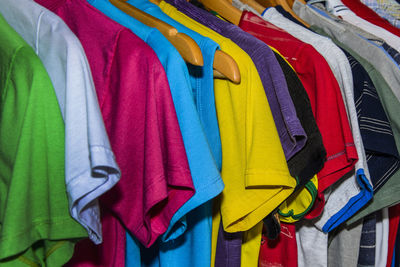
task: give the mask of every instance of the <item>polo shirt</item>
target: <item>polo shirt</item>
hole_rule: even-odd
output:
[[[87,56],[91,69],[104,121],[117,162],[121,170],[121,181],[101,198],[103,233],[104,243],[99,246],[94,246],[88,242],[83,242],[77,246],[75,256],[68,266],[77,266],[84,264],[91,266],[120,266],[124,264],[125,248],[125,233],[124,226],[137,235],[139,240],[147,245],[153,243],[158,236],[167,229],[169,221],[178,208],[193,195],[194,189],[183,140],[165,71],[153,50],[130,31],[119,24],[110,20],[83,0],[75,1],[50,1],[44,0],[39,3],[50,9],[63,19],[80,40]],[[162,201],[163,205],[156,205]]]
[[[359,17],[353,12],[344,5],[341,0],[326,0],[325,3],[328,12],[332,13],[336,16],[340,16],[344,20],[370,33],[383,39],[391,46],[398,51],[400,51],[400,38],[394,34]]]
[[[299,178],[298,188],[303,188],[302,193],[293,198],[303,198],[302,201],[293,201],[290,199],[286,202],[290,205],[285,205],[283,213],[289,221],[301,218],[315,199],[315,181],[308,182],[311,177],[321,169],[325,160],[326,152],[323,146],[321,136],[316,126],[309,103],[308,97],[304,89],[297,89],[296,86],[300,82],[295,74],[296,78],[296,82],[290,82],[289,92],[295,105],[297,115],[303,127],[307,134],[307,139],[305,147],[296,154],[295,156],[288,160],[288,167],[292,175]],[[269,58],[269,53],[264,56],[260,56],[263,51],[267,51],[270,49],[265,49],[266,45],[249,34],[244,32],[237,27],[221,20],[200,9],[196,8],[189,4],[183,1],[174,1],[174,4],[184,13],[221,34],[229,38],[235,42],[248,53],[255,63],[258,68],[260,74],[265,73],[264,69],[271,68],[260,63],[260,58]],[[282,63],[281,58],[277,58],[281,68],[287,64],[286,61]],[[229,241],[230,245],[234,242]],[[291,77],[289,80],[295,79]],[[307,187],[303,187],[306,183]],[[288,79],[285,77],[288,84]],[[275,51],[271,46],[270,48]]]
[[[391,90],[382,77],[371,64],[349,48],[345,48],[355,58],[356,58],[368,73],[376,89],[382,103],[385,113],[388,117],[396,144],[397,151],[399,150],[398,141],[398,127],[399,123],[395,115],[397,111],[398,103]],[[395,167],[392,176],[386,182],[379,191],[375,192],[373,200],[360,211],[348,220],[347,224],[351,224],[358,220],[375,211],[394,204],[398,201],[394,192],[398,191],[397,184],[398,184],[397,180],[399,175],[399,171],[397,167]],[[372,167],[370,167],[372,177],[374,177],[373,172],[374,172]],[[382,172],[384,178],[386,172]],[[378,140],[375,137],[374,140]]]
[[[195,188],[198,193],[195,197],[183,203],[171,216],[166,223],[168,231],[175,227],[175,229],[185,227],[186,222],[179,221],[187,212],[191,210],[219,194],[223,188],[223,184],[213,158],[204,133],[201,124],[194,101],[187,67],[177,51],[157,29],[146,26],[132,17],[126,14],[114,6],[107,0],[95,0],[89,2],[108,16],[130,29],[153,48],[161,62],[166,72],[179,123],[181,129],[189,164],[193,179],[196,183]],[[182,229],[177,230],[181,233]]]
[[[201,266],[210,265],[211,255],[211,232],[212,218],[211,199],[222,191],[222,180],[218,174],[218,180],[213,181],[208,176],[192,175],[196,191],[194,196],[179,209],[172,219],[168,228],[157,245],[150,249],[141,248],[143,257],[142,265],[160,266],[168,263],[171,267],[174,263],[178,266],[195,265]],[[221,144],[215,105],[213,71],[213,62],[215,51],[220,48],[217,43],[191,30],[164,14],[158,6],[146,1],[135,0],[127,2],[174,27],[180,32],[186,33],[198,43],[203,55],[204,63],[202,67],[187,64],[194,101],[207,141],[219,170],[221,166]],[[136,252],[130,253],[134,249],[129,241],[131,237],[127,236],[126,266],[137,266],[141,264]],[[165,66],[171,70],[170,76],[176,76],[175,70],[170,66]],[[155,48],[156,52],[161,50]],[[181,261],[176,261],[177,257]]]
[[[223,190],[223,183],[221,179],[201,125],[194,101],[187,67],[177,51],[165,38],[158,30],[148,27],[116,8],[108,1],[103,1],[88,1],[93,5],[109,16],[130,29],[153,48],[164,67],[166,71],[179,121],[186,149],[188,156],[189,164],[197,194],[177,209],[168,222],[167,234],[162,238],[166,240],[170,239],[169,235],[174,238],[181,234],[186,227],[187,223],[184,216],[190,211],[218,195]],[[197,210],[198,218],[203,220],[203,232],[204,238],[210,237],[202,245],[202,249],[205,253],[209,253],[209,249],[211,242],[211,229],[208,228],[211,223],[211,210],[210,203]],[[187,248],[181,247],[181,254],[179,258],[183,260],[190,258],[190,253],[187,252],[188,244]],[[174,257],[173,253],[164,253],[159,260],[169,262],[169,258]],[[164,250],[168,250],[171,245],[160,245]],[[132,264],[131,260],[135,261],[135,259],[127,258],[127,264]],[[198,259],[200,265],[202,259],[206,260],[207,256],[203,254],[204,258]],[[154,253],[150,252],[148,253],[154,256]]]
[[[170,216],[172,217],[167,223],[169,232],[162,238],[165,240],[171,239],[167,235],[173,235],[172,239],[183,232],[187,225],[187,221],[180,221],[190,211],[218,195],[223,190],[223,183],[211,153],[210,149],[203,131],[193,99],[192,90],[186,65],[176,50],[165,38],[158,30],[146,26],[128,15],[124,13],[107,1],[97,0],[98,1],[88,1],[107,15],[128,27],[151,46],[157,54],[166,71],[178,117],[186,149],[188,156],[189,164],[193,179],[196,183],[195,187],[197,194],[188,201],[184,203]],[[207,250],[211,243],[211,229],[208,228],[211,223],[211,206],[208,204],[197,211],[198,217],[204,220],[203,225],[204,229],[203,234],[205,238],[209,236],[208,242],[204,241],[204,252],[209,254],[209,249]],[[169,262],[169,258],[174,255],[170,253],[165,253],[161,260]],[[190,258],[190,253],[183,251],[184,255]],[[206,259],[205,254],[202,258],[198,258],[200,265],[202,259]],[[168,250],[171,245],[161,246]],[[130,257],[128,259],[127,265],[131,263]],[[180,257],[183,261],[186,257]]]
[[[347,46],[353,43],[347,42],[345,46],[343,42],[339,44],[356,59],[366,70],[377,90],[379,96],[382,102],[382,104],[389,119],[396,142],[398,145],[398,124],[397,119],[394,114],[398,104],[398,100],[394,97],[393,92],[386,82],[383,78],[381,72],[378,72],[376,68],[365,59],[358,54],[363,52],[363,48],[360,47],[358,41],[356,47],[354,42],[353,48],[357,53]],[[375,195],[376,196],[363,210],[359,212],[349,220],[349,223],[354,222],[370,213],[383,207],[388,206],[388,201],[390,204],[396,203],[396,196],[391,194],[392,190],[396,190],[396,182],[398,174],[398,170]],[[371,52],[367,49],[363,54],[364,57],[369,57]],[[341,32],[335,37],[341,38],[345,35]],[[296,4],[301,7],[299,3],[296,2],[293,9],[297,10]],[[332,40],[338,43],[331,34]],[[316,13],[310,12],[310,14],[318,14]]]
[[[317,14],[316,18],[324,18],[325,27],[330,27],[340,36],[340,40],[348,43],[355,48],[355,44],[361,42],[367,44],[366,46],[359,49],[365,53],[364,57],[369,60],[372,61],[387,81],[400,101],[400,91],[397,86],[400,81],[400,72],[398,63],[393,59],[383,47],[381,42],[374,37],[371,38],[370,34],[363,31],[357,30],[357,28],[351,27],[341,19],[327,15],[325,11],[314,6],[306,6],[317,12],[309,14]],[[377,57],[381,60],[376,61]],[[368,49],[369,53],[366,53]]]
[[[309,182],[310,178],[322,168],[326,153],[319,133],[315,135],[312,132],[317,128],[316,125],[308,122],[315,122],[310,107],[308,98],[304,90],[296,90],[292,87],[289,87],[290,96],[284,97],[282,90],[276,91],[277,96],[281,95],[280,99],[287,99],[291,97],[295,103],[296,112],[303,127],[307,134],[307,140],[304,148],[288,160],[288,165],[290,173],[294,176],[299,178],[298,188],[305,188],[301,194],[297,194],[292,198],[301,198],[301,201],[293,201],[290,199],[284,203],[282,213],[288,221],[297,220],[301,218],[313,203],[317,189],[314,185],[316,180]],[[271,79],[269,73],[277,73],[271,77],[275,77],[274,86],[281,83],[278,79],[281,71],[270,67],[277,63],[270,60],[265,62],[261,59],[271,59],[270,48],[263,42],[244,32],[236,26],[221,20],[201,10],[195,8],[191,5],[176,0],[175,4],[184,12],[206,26],[229,38],[237,44],[249,54],[258,69],[262,81],[267,81]],[[284,138],[280,137],[287,160],[290,156],[290,150],[285,149]],[[283,128],[274,115],[275,123],[279,131]],[[285,110],[287,105],[283,100],[280,100],[281,109]],[[266,91],[268,99],[274,99],[271,95],[271,91]],[[263,82],[265,88],[271,87],[270,83]],[[287,137],[286,130],[279,134]],[[308,106],[300,108],[304,103]],[[234,242],[228,241],[231,245]],[[278,59],[279,65],[281,64]]]
[[[53,86],[49,77],[42,63],[34,51],[7,22],[0,14],[0,82],[1,86],[0,115],[0,182],[0,265],[5,266],[20,266],[24,265],[37,266],[62,266],[72,256],[74,244],[79,240],[87,236],[85,229],[69,215],[68,202],[66,191],[64,167],[65,154],[64,147],[64,124]]]
[[[353,80],[351,67],[345,55],[332,41],[325,37],[320,36],[302,27],[297,25],[286,19],[271,7],[263,13],[263,18],[286,30],[295,37],[304,42],[311,44],[326,60],[337,80],[343,97],[352,131],[353,137],[357,151],[358,161],[355,165],[356,170],[362,170],[364,177],[351,177],[342,187],[350,188],[352,182],[354,187],[358,187],[356,179],[362,179],[368,181],[370,178],[365,151],[361,136],[353,93]],[[328,201],[325,207],[324,214],[319,221],[319,224],[326,229],[330,227],[324,224],[337,213],[342,214],[347,213],[346,209],[348,209],[350,199],[357,193],[364,194],[358,190],[352,191],[356,192],[352,194],[348,193],[346,198],[343,197],[343,191],[331,192],[330,197],[334,198],[334,195],[338,194],[335,200]],[[371,191],[369,194],[372,197]]]
[[[89,237],[94,243],[98,244],[102,242],[100,215],[98,197],[105,193],[119,181],[120,173],[106,132],[89,66],[83,49],[79,41],[64,22],[56,15],[32,1],[26,0],[17,0],[1,6],[0,11],[8,22],[35,51],[45,66],[54,87],[65,125],[65,180],[69,203],[70,214],[76,220],[88,231]],[[21,6],[27,7],[22,10]]]
[[[270,69],[275,63],[271,60],[265,63],[260,59],[265,58],[270,58],[269,48],[255,39],[250,35],[242,31],[237,27],[221,20],[183,1],[175,1],[174,3],[179,9],[198,21],[232,40],[247,52],[248,52],[255,64],[262,72],[259,71],[262,80],[270,79],[264,69]],[[320,135],[310,134],[310,128],[306,129],[308,138],[305,147],[288,161],[289,169],[292,175],[302,172],[299,178],[301,183],[307,180],[322,167],[325,153]],[[240,264],[235,259],[240,259],[240,255],[241,235],[226,233],[218,235],[218,244],[216,247],[216,258],[215,262],[216,266],[230,266],[233,264]],[[308,113],[303,110],[299,111],[298,103],[310,103],[304,100],[303,95],[306,95],[305,91],[297,93],[297,96],[292,98],[295,103],[297,114],[301,115],[300,122],[304,125],[312,127],[312,124],[304,123],[310,121],[310,113],[313,121],[313,116],[309,105],[304,108],[310,108]],[[289,210],[285,210],[286,213],[291,214],[293,206],[299,207],[298,205],[290,205]],[[312,200],[316,197],[309,197],[312,193],[306,193],[307,200]],[[294,215],[297,215],[307,209],[303,207],[304,201],[301,206],[302,210]],[[274,118],[279,132],[279,125],[275,116]],[[283,146],[286,157],[288,157],[287,149]],[[318,158],[320,150],[322,157]],[[273,112],[273,103],[270,102]],[[266,91],[268,99],[271,98]],[[304,170],[305,164],[308,170]],[[317,192],[316,189],[310,192]],[[309,160],[311,156],[314,160]],[[317,170],[313,170],[314,166]],[[254,48],[257,47],[256,52]],[[312,186],[314,184],[309,182]],[[290,203],[295,204],[295,202]]]
[[[375,86],[364,67],[352,56],[348,52],[344,51],[350,63],[353,72],[354,94],[354,100],[357,106],[357,110],[360,130],[368,160],[368,166],[371,176],[371,181],[373,186],[374,192],[377,192],[400,167],[399,155],[396,147],[396,143],[394,138],[392,129]]]
[[[236,26],[222,20],[205,12],[198,12],[195,10],[188,13],[190,17],[198,19],[201,23],[225,37],[230,39],[248,54],[253,61],[256,67],[262,81],[279,135],[285,154],[287,160],[291,159],[294,155],[304,147],[307,137],[297,116],[295,108],[286,83],[284,75],[273,53],[266,44],[258,40],[252,36],[244,32]],[[291,172],[295,177],[299,174]]]
[[[327,160],[323,168],[318,174],[318,191],[322,192],[332,184],[353,168],[355,163],[358,159],[345,109],[339,87],[326,61],[309,45],[301,42],[295,39],[285,32],[251,13],[244,11],[241,21],[239,25],[241,28],[267,43],[277,48],[288,60],[295,69],[308,94],[315,117],[323,139],[327,154]],[[331,125],[335,123],[335,128]],[[292,43],[289,47],[288,42]]]
[[[359,35],[370,43],[380,48],[390,59],[394,61],[397,66],[400,62],[400,55],[398,51],[389,45],[387,44],[385,40],[365,30],[342,19],[340,19],[336,16],[332,14],[325,11],[326,9],[323,4],[319,3],[314,3],[311,7],[322,15],[333,20],[347,28],[349,30]],[[380,27],[378,33],[382,31]],[[394,36],[396,39],[398,37]]]
[[[399,8],[400,6],[396,1],[392,0],[387,1],[365,0],[361,0],[362,3],[367,6],[378,14],[378,15],[391,23],[393,26],[398,27],[400,26],[400,17]]]
[[[283,202],[279,207],[278,211],[281,223],[282,222],[292,223],[301,219],[313,208],[314,204],[317,206],[323,206],[323,203],[315,204],[315,201],[319,202],[318,193],[318,180],[315,174],[321,170],[325,161],[326,152],[323,144],[321,135],[315,121],[308,96],[301,82],[293,68],[281,54],[275,48],[271,47],[285,75],[286,80],[290,89],[293,99],[297,99],[296,106],[299,109],[298,114],[303,117],[301,119],[305,129],[307,129],[308,143],[304,150],[308,148],[320,151],[322,157],[318,156],[318,152],[313,154],[312,159],[306,159],[304,154],[302,158],[295,158],[298,160],[303,160],[306,164],[304,169],[299,177],[309,177],[315,175],[303,187],[300,183],[297,187],[296,191]]]
[[[210,37],[220,45],[221,49],[231,55],[238,64],[241,75],[241,83],[237,85],[223,80],[216,80],[215,85],[217,114],[220,125],[221,138],[223,153],[222,177],[225,183],[225,188],[222,193],[220,206],[224,230],[228,232],[244,231],[252,229],[249,233],[245,234],[242,249],[241,261],[244,266],[257,262],[261,237],[262,223],[259,222],[293,192],[296,182],[290,175],[276,129],[261,80],[250,57],[231,41],[187,17],[163,1],[159,6],[168,15],[203,35]],[[213,243],[216,245],[219,221],[213,221],[213,228],[217,230],[213,236]],[[263,184],[276,185],[275,187],[259,187]],[[271,158],[272,154],[277,156]]]
[[[315,121],[314,114],[313,116],[309,98],[306,92],[293,68],[287,60],[274,48],[270,47],[274,52],[277,59],[281,67],[285,74],[285,78],[290,89],[293,99],[297,99],[296,104],[296,108],[299,109],[298,114],[301,114],[301,120],[306,130],[307,128],[308,144],[303,150],[308,148],[312,150],[320,151],[322,157],[318,157],[318,152],[314,154],[313,159],[308,159],[303,156],[302,159],[298,158],[297,159],[307,163],[305,167],[299,177],[307,177],[314,176],[303,187],[301,181],[295,191],[295,192],[284,201],[280,206],[278,210],[280,221],[285,222],[295,222],[302,218],[314,205],[316,200],[319,201],[318,195],[318,180],[315,174],[316,173],[321,170],[325,161],[326,152],[323,144],[321,135]]]
[[[367,5],[362,4],[360,0],[342,0],[343,4],[345,5],[358,16],[366,20],[375,25],[387,30],[388,31],[396,35],[396,36],[400,36],[400,29],[397,28],[392,25],[386,20],[382,18],[372,10],[366,6]]]

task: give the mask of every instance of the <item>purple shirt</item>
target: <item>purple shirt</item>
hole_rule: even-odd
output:
[[[307,136],[297,116],[296,111],[289,92],[284,74],[272,50],[263,42],[255,38],[251,35],[245,32],[235,25],[228,23],[189,3],[184,0],[167,0],[165,1],[175,6],[178,10],[234,42],[250,56],[254,63],[257,69],[264,88],[279,135],[286,159],[288,160],[304,147],[307,140]],[[227,233],[222,230],[222,222],[219,230],[216,253],[215,267],[240,267],[241,263],[241,247],[242,237],[241,233]]]
[[[307,136],[297,116],[295,108],[288,90],[287,84],[282,70],[271,49],[263,42],[242,30],[237,26],[221,20],[205,11],[198,8],[184,0],[167,0],[167,2],[175,6],[180,11],[225,37],[230,39],[234,42],[250,56],[254,63],[260,76],[271,110],[279,135],[286,159],[287,161],[295,154],[303,148],[307,140]]]

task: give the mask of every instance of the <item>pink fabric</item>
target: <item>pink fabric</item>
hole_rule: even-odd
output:
[[[69,266],[124,266],[125,252],[125,227],[135,235],[138,240],[146,246],[150,246],[159,236],[165,232],[173,215],[194,193],[194,188],[183,142],[166,75],[162,66],[153,50],[129,30],[112,21],[83,0],[36,0],[41,4],[61,17],[80,40],[87,56],[91,69],[104,121],[117,162],[121,170],[121,178],[118,184],[99,199],[103,213],[103,244],[96,247],[86,240],[77,246],[76,253]]]

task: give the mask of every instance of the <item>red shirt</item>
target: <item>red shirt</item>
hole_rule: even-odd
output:
[[[400,204],[395,205],[389,208],[389,231],[388,250],[387,267],[391,267],[392,266],[392,262],[394,249],[396,243],[396,239],[399,226],[400,218]]]
[[[273,240],[268,240],[266,236],[263,234],[261,243],[259,261],[259,267],[274,266],[297,267],[298,265],[297,245],[296,241],[295,226],[294,224],[281,223],[281,231],[277,239]]]
[[[371,9],[358,0],[342,0],[343,4],[347,6],[350,9],[358,16],[370,22],[371,23],[383,28],[392,33],[400,37],[400,29],[399,29],[395,27],[386,20],[382,18],[376,13]]]
[[[159,236],[165,232],[173,215],[195,192],[183,142],[165,71],[153,50],[129,30],[111,20],[83,0],[37,0],[37,2],[60,16],[81,42],[89,62],[107,132],[121,172],[121,178],[118,184],[99,199],[102,210],[103,244],[96,247],[88,241],[77,245],[75,258],[69,265],[92,266],[124,266],[125,252],[125,228],[135,235],[138,240],[146,246],[150,246]]]
[[[320,193],[334,183],[353,168],[358,158],[346,112],[340,89],[338,84],[329,66],[325,60],[312,46],[302,42],[292,36],[283,30],[260,18],[250,12],[244,11],[239,25],[242,29],[268,44],[276,48],[286,58],[296,71],[308,94],[316,121],[322,136],[324,145],[327,152],[327,160],[323,168],[318,174],[318,190]]]

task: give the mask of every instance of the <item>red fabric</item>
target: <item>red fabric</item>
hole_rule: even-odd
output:
[[[280,234],[277,239],[273,240],[268,240],[266,236],[263,233],[261,243],[259,261],[258,267],[298,267],[297,256],[297,246],[296,241],[295,228],[294,224],[289,224],[281,223],[281,230]]]
[[[77,246],[75,257],[69,266],[124,266],[125,252],[125,227],[136,236],[138,240],[146,246],[150,246],[159,236],[165,232],[173,215],[194,193],[194,188],[183,142],[166,75],[162,66],[153,50],[129,30],[109,19],[83,0],[38,0],[36,1],[61,17],[80,40],[87,56],[91,69],[103,118],[117,162],[121,170],[121,178],[118,184],[99,199],[103,212],[103,244],[96,247],[86,240]]]
[[[392,263],[394,249],[396,241],[396,238],[399,226],[400,218],[400,204],[395,205],[389,208],[389,233],[388,246],[388,250],[387,267],[391,267],[391,263]]]
[[[312,208],[304,217],[306,219],[313,219],[319,216],[322,212],[324,208],[325,202],[325,200],[323,192],[318,192],[318,194]]]
[[[244,11],[239,25],[242,29],[268,44],[276,48],[290,63],[296,71],[308,94],[316,121],[322,136],[324,145],[327,152],[327,160],[323,168],[318,174],[318,190],[320,193],[334,183],[353,168],[358,158],[346,112],[340,89],[338,84],[329,66],[323,57],[311,46],[298,40],[283,30],[262,19],[250,12]]]
[[[343,4],[347,6],[350,9],[358,16],[378,26],[383,28],[396,35],[400,37],[400,29],[397,28],[392,25],[386,20],[381,17],[371,9],[358,0],[342,0]]]

